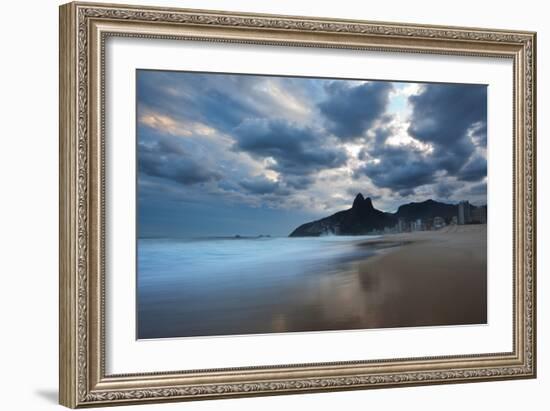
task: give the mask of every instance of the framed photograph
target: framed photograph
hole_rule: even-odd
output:
[[[536,35],[528,32],[83,3],[70,3],[60,7],[60,403],[70,408],[136,403],[528,378],[536,376],[535,283],[535,167]]]

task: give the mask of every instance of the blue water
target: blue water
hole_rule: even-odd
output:
[[[245,238],[175,239],[138,239],[138,338],[182,337],[341,329],[357,323],[357,308],[349,304],[350,299],[362,299],[366,290],[357,271],[357,263],[374,254],[372,248],[360,245],[374,236],[349,237],[342,235],[313,238]]]

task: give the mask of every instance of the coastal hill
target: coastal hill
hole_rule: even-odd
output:
[[[339,235],[357,235],[368,232],[372,230],[381,230],[388,226],[394,226],[398,220],[391,214],[383,212],[374,208],[370,198],[365,198],[359,193],[356,197],[351,208],[347,210],[341,211],[323,219],[304,224],[293,231],[290,235],[292,237],[317,236],[329,233]]]
[[[457,215],[458,206],[457,205],[442,203],[430,199],[423,202],[413,202],[400,206],[395,214],[396,217],[409,221],[419,219],[424,219],[433,218],[437,216],[447,219]]]
[[[457,215],[459,206],[438,202],[430,199],[423,202],[414,202],[402,205],[398,209],[396,213],[387,213],[374,208],[370,197],[364,198],[360,192],[356,197],[351,208],[334,214],[328,217],[301,225],[291,233],[289,237],[313,237],[327,234],[342,235],[360,235],[395,227],[400,220],[410,222],[419,219],[431,219],[438,217],[448,220]]]

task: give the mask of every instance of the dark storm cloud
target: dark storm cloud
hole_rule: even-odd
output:
[[[393,190],[404,196],[412,193],[416,188],[438,182],[434,189],[439,197],[448,196],[451,188],[441,177],[452,178],[465,182],[478,181],[487,175],[486,159],[476,152],[477,147],[486,147],[486,132],[487,98],[485,86],[467,85],[430,84],[424,86],[419,94],[408,97],[412,110],[408,132],[414,138],[423,143],[429,144],[432,151],[428,152],[413,145],[388,145],[386,140],[397,132],[391,127],[392,117],[381,118],[377,129],[372,131],[374,136],[367,147],[359,153],[358,158],[367,163],[355,171],[354,177],[358,178],[363,175],[367,175],[376,186]]]
[[[261,79],[260,77],[231,75],[219,75],[179,72],[158,72],[139,70],[137,78],[137,88],[138,98],[143,106],[149,108],[178,119],[189,119],[207,124],[225,132],[237,126],[243,119],[260,115],[259,111],[253,101],[246,98],[247,94]]]
[[[313,185],[314,180],[315,179],[310,176],[303,176],[287,175],[283,178],[285,178],[285,182],[286,186],[296,190],[302,190],[307,189],[312,183]]]
[[[480,194],[484,196],[486,196],[487,192],[487,183],[485,182],[481,182],[470,187],[469,189],[469,193],[474,195],[476,194]],[[486,198],[485,201],[486,203]]]
[[[252,179],[247,179],[238,183],[243,188],[248,192],[252,194],[264,195],[268,194],[287,195],[291,192],[282,186],[281,183],[277,181],[273,181],[263,177],[259,177]]]
[[[486,159],[480,156],[476,156],[474,155],[459,171],[457,174],[457,178],[464,181],[478,181],[482,179],[487,176],[487,163]]]
[[[195,99],[194,103],[198,105],[204,116],[203,121],[207,122],[219,129],[223,130],[227,130],[239,124],[246,117],[257,114],[254,109],[244,104],[236,98],[232,96],[217,90],[211,90],[209,93],[201,94],[201,96]]]
[[[473,85],[427,84],[419,94],[410,96],[409,99],[413,106],[412,122],[409,131],[415,137],[423,141],[439,144],[451,144],[464,137],[468,128],[479,122],[484,122],[487,114],[486,108],[487,91],[485,86]]]
[[[390,146],[384,152],[384,156],[377,162],[371,161],[357,169],[354,176],[357,178],[363,175],[367,175],[376,186],[384,188],[389,188],[400,193],[402,195],[410,194],[415,188],[435,181],[435,168],[430,163],[423,158],[421,153],[414,152],[409,148],[401,146]]]
[[[191,156],[171,137],[159,137],[153,142],[149,144],[141,142],[138,146],[138,162],[139,172],[154,177],[158,177],[173,181],[185,185],[190,185],[220,180],[221,176],[218,172],[208,167],[203,163],[198,161]]]
[[[468,133],[478,130],[481,135],[486,134],[487,100],[487,87],[482,85],[440,84],[429,84],[424,86],[420,93],[409,97],[412,108],[411,123],[408,131],[410,135],[422,142],[431,144],[434,149],[433,156],[439,167],[451,174],[455,174],[464,165],[475,150],[475,146],[471,140]]]
[[[434,182],[436,169],[434,162],[427,158],[421,151],[409,146],[385,144],[387,139],[395,131],[389,126],[377,128],[370,145],[359,153],[359,158],[368,162],[354,172],[354,177],[358,178],[364,175],[369,177],[376,186],[391,189],[398,192],[403,196],[410,194],[417,187]]]
[[[315,130],[311,128],[299,126],[281,119],[270,120],[264,119],[245,120],[234,131],[235,144],[234,149],[246,152],[255,158],[272,158],[277,162],[269,168],[286,175],[308,175],[316,171],[338,167],[346,164],[347,158],[344,150],[323,145],[326,141],[321,130]],[[295,184],[302,185],[306,184],[307,180],[298,181],[294,180]]]
[[[461,184],[454,182],[445,180],[435,185],[434,190],[435,195],[436,194],[437,198],[446,199],[454,195],[457,190]]]
[[[351,87],[344,82],[335,81],[328,84],[325,88],[327,96],[326,100],[319,104],[319,108],[321,112],[328,120],[328,129],[343,141],[347,141],[352,140],[363,135],[385,111],[389,98],[389,94],[393,87],[391,83],[383,82],[370,82]]]
[[[168,148],[164,139],[160,139],[158,145],[153,144],[156,136],[142,149],[140,144],[140,157],[143,161],[142,172],[185,184],[220,180],[217,187],[230,186],[229,191],[262,195],[265,200],[268,195],[281,196],[308,189],[316,180],[315,175],[318,171],[343,165],[348,160],[345,150],[330,144],[328,140],[333,138],[325,130],[297,124],[288,111],[292,105],[285,107],[287,99],[295,103],[308,102],[314,107],[320,96],[324,96],[324,80],[279,78],[256,76],[224,75],[178,72],[160,72],[138,71],[138,97],[141,109],[166,116],[184,125],[203,124],[215,129],[234,141],[233,152],[247,154],[259,161],[271,158],[273,162],[267,161],[265,167],[279,173],[279,181],[260,180],[235,170],[227,156],[216,157],[196,138],[185,139],[185,143]],[[223,170],[223,177],[204,163],[205,158],[207,164],[218,163],[215,168]],[[164,152],[163,160],[159,160],[147,150]],[[162,127],[151,127],[146,131],[163,133]],[[140,141],[150,140],[140,133]]]

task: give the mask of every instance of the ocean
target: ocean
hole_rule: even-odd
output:
[[[374,249],[360,245],[376,236],[328,236],[311,238],[267,237],[247,238],[138,239],[137,337],[141,339],[180,337],[333,330],[351,328],[357,323],[355,300],[364,300],[369,289],[362,282],[357,268],[359,263],[375,253]]]

